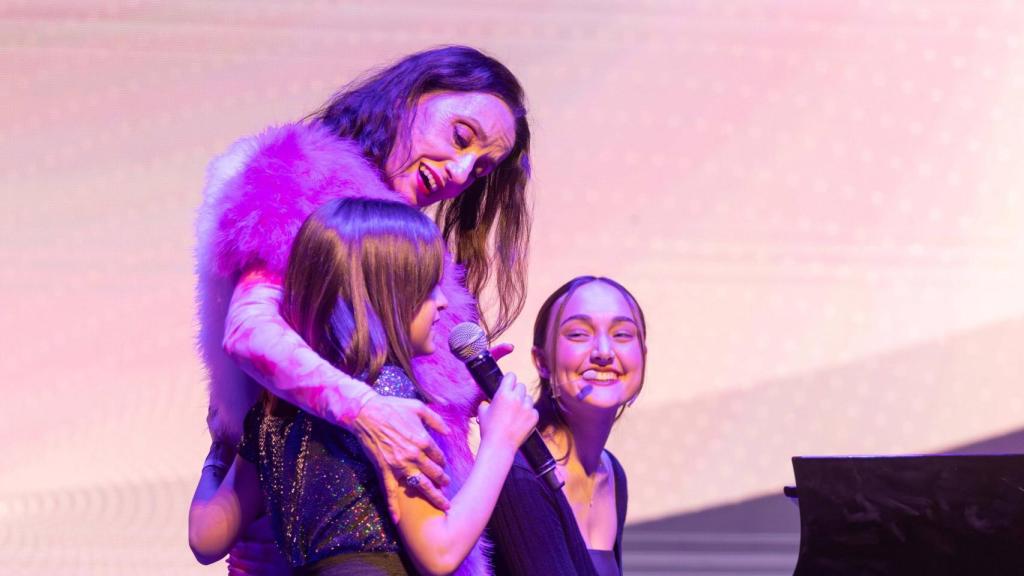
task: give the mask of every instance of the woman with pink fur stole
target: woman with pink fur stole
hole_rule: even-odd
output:
[[[526,251],[530,226],[525,190],[529,175],[529,131],[521,86],[504,65],[473,49],[455,45],[414,54],[335,95],[324,108],[300,123],[275,127],[238,142],[211,164],[197,223],[197,264],[201,351],[209,374],[211,435],[214,440],[196,494],[217,487],[235,453],[245,415],[263,387],[288,403],[353,433],[376,463],[389,495],[396,494],[400,482],[443,511],[470,471],[473,459],[467,440],[469,420],[482,396],[446,343],[450,329],[459,322],[483,320],[476,298],[493,282],[498,310],[487,326],[492,337],[506,329],[520,312],[525,296]],[[382,395],[319,357],[281,317],[282,276],[291,244],[303,220],[319,206],[335,198],[365,198],[397,201],[422,208],[437,203],[436,218],[448,249],[440,287],[447,300],[434,336],[439,351],[412,361],[414,375],[430,402]],[[455,573],[480,574],[489,572],[479,544]],[[399,521],[396,500],[388,498],[394,520]]]

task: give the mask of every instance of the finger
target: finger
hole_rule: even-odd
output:
[[[385,461],[380,451],[374,446],[363,445],[364,450],[375,464],[375,468],[380,472],[381,480],[387,500],[388,508],[391,514],[393,522],[397,525],[400,518],[400,511],[398,505],[398,498],[397,494],[400,487],[394,473],[394,466]]]
[[[394,524],[397,525],[400,520],[400,513],[398,497],[398,493],[401,488],[391,468],[385,467],[381,469],[382,480],[387,498],[387,502]]]
[[[517,384],[517,380],[514,373],[509,372],[503,375],[501,382],[499,386],[499,393],[503,390],[507,393],[512,393],[515,389]]]
[[[434,440],[428,436],[427,439],[428,443],[421,448],[422,451],[417,460],[417,464],[422,464],[423,460],[428,459],[432,461],[438,469],[446,466],[446,461],[444,453],[442,452]]]
[[[507,393],[517,400],[521,399],[525,392],[525,387],[519,383],[514,373],[510,372],[503,377],[503,384],[508,381],[507,388]]]
[[[478,419],[486,419],[486,415],[490,407],[490,403],[486,401],[480,403],[478,407],[478,413],[477,415]]]
[[[271,560],[277,557],[277,550],[274,544],[268,543],[245,542],[237,544],[232,551],[232,555],[247,561],[262,561]]]
[[[446,435],[451,433],[450,429],[445,421],[435,412],[424,404],[420,403],[419,408],[417,412],[425,425],[433,429],[439,433]]]
[[[230,551],[228,559],[229,564],[233,561],[241,560],[252,557],[251,546],[245,542],[238,542]]]
[[[534,406],[534,399],[528,394],[524,394],[523,398],[522,399],[524,406],[531,408]]]
[[[229,566],[234,569],[242,571],[242,573],[250,573],[253,569],[253,568],[258,566],[258,563],[254,563],[243,558],[238,557],[232,554],[229,558]]]
[[[497,361],[511,353],[514,349],[513,345],[509,343],[499,343],[490,349],[490,353],[493,358]]]
[[[445,486],[449,485],[451,481],[449,477],[442,468],[425,454],[419,459],[418,468],[428,479],[438,486]]]
[[[420,495],[432,505],[440,510],[444,511],[450,509],[450,503],[447,497],[432,482],[427,479],[423,479],[416,488]]]

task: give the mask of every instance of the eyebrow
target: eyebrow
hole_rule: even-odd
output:
[[[456,116],[456,122],[460,122],[466,124],[474,132],[478,139],[484,142],[489,141],[489,137],[480,124],[472,117],[460,114]],[[508,149],[503,152],[505,153],[498,155],[503,159],[510,153],[514,146],[514,143],[509,143],[503,140],[502,142],[492,143],[492,146],[496,145],[500,147],[504,145]],[[501,162],[488,158],[488,163],[487,168],[492,169],[496,168]]]
[[[476,120],[471,118],[467,116],[462,116],[461,120],[469,126],[476,134],[481,140],[485,141],[489,140],[488,136],[480,124]]]
[[[561,323],[561,327],[574,320],[580,320],[592,324],[593,322],[590,316],[583,314],[576,314],[564,319]],[[637,325],[634,319],[626,316],[617,316],[612,319],[613,323],[626,322]]]

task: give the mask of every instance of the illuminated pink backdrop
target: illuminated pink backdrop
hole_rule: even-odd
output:
[[[792,478],[788,457],[804,453],[899,453],[937,450],[1024,427],[1024,10],[1011,2],[858,2],[643,1],[457,3],[313,3],[262,2],[8,2],[0,7],[0,183],[4,196],[0,227],[3,401],[0,405],[0,574],[224,574],[195,564],[185,542],[186,509],[206,448],[204,391],[193,338],[191,227],[207,161],[237,137],[305,115],[357,72],[439,43],[466,43],[485,49],[509,65],[527,87],[535,137],[535,219],[529,304],[507,339],[520,346],[508,366],[532,379],[527,352],[530,318],[547,293],[573,274],[596,273],[613,276],[634,290],[650,317],[650,370],[644,394],[615,430],[611,445],[631,475],[630,521],[646,520],[776,492]]]

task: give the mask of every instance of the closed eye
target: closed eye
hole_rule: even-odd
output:
[[[468,134],[464,134],[462,130],[460,130],[461,125],[457,124],[453,127],[453,141],[457,147],[462,148],[468,147],[469,143],[470,136]]]

